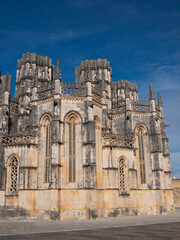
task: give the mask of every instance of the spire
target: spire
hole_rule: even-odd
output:
[[[56,72],[55,79],[57,80],[61,80],[61,75],[60,64],[59,59],[57,59]]]
[[[161,107],[163,107],[163,104],[161,96],[160,91],[158,91],[158,105]]]
[[[155,100],[154,94],[151,82],[149,85],[149,100]]]

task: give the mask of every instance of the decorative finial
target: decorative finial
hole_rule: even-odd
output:
[[[151,82],[149,85],[149,100],[155,100],[154,94]]]
[[[160,91],[158,91],[158,105],[161,107],[163,107],[163,104],[161,96]]]
[[[61,76],[60,63],[59,58],[57,59],[56,72],[55,79],[57,80],[61,80]]]

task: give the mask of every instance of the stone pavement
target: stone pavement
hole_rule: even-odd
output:
[[[118,231],[123,231],[118,228],[132,227],[133,226],[137,228],[139,227],[143,230],[143,225],[152,225],[156,227],[165,224],[164,226],[168,226],[174,224],[175,224],[177,229],[180,229],[180,209],[176,209],[176,213],[165,215],[150,215],[136,216],[132,216],[113,218],[105,218],[94,220],[85,220],[63,221],[37,220],[0,220],[0,240],[4,235],[3,239],[25,239],[23,238],[16,238],[15,236],[20,235],[30,234],[44,234],[48,235],[66,232],[80,231],[85,230],[90,233],[99,231],[108,232],[108,229],[113,229],[113,231],[116,231],[116,227]],[[180,231],[178,238],[171,238],[174,239],[180,239]],[[40,237],[36,239],[47,239],[45,238],[40,238]],[[163,232],[161,227],[159,231]],[[14,236],[13,238],[10,238],[10,236]],[[176,232],[175,228],[172,229]],[[172,239],[170,238],[163,238],[166,239]],[[75,239],[74,237],[69,239]],[[26,239],[31,239],[30,237]],[[55,237],[51,239],[56,239]]]

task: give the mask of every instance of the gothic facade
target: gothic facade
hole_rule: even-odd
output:
[[[171,181],[171,171],[169,155],[168,140],[166,136],[166,125],[164,121],[162,100],[160,93],[156,104],[152,86],[149,87],[149,97],[147,101],[139,100],[137,85],[126,80],[112,82],[112,70],[109,63],[106,59],[90,60],[83,61],[75,70],[75,83],[62,82],[59,61],[55,67],[52,63],[52,59],[40,56],[35,53],[25,53],[18,62],[17,67],[15,97],[11,97],[11,75],[3,75],[0,80],[0,217],[58,219],[84,219],[127,215],[167,213],[174,211],[173,196]]]

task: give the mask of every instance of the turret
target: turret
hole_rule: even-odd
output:
[[[30,126],[30,123],[35,122],[31,120],[32,116],[29,116],[32,111],[35,115],[35,104],[31,102],[38,100],[38,93],[43,91],[52,87],[53,81],[53,70],[54,66],[52,64],[52,59],[45,57],[40,56],[35,53],[27,53],[22,55],[22,59],[17,62],[16,85],[16,90],[15,94],[16,98],[19,98],[19,110],[18,127],[18,131],[26,130],[26,128]],[[25,115],[30,117],[27,117],[23,120]]]
[[[51,58],[39,56],[35,53],[25,53],[27,54],[23,54],[22,59],[17,62],[16,83],[16,97],[22,96],[26,95],[30,97],[33,85],[33,79],[36,74],[37,78],[37,79],[36,83],[38,88],[45,87],[49,88],[47,87],[52,84],[53,78],[53,69],[52,60]]]
[[[9,126],[9,103],[10,99],[11,83],[11,76],[8,74],[3,76],[0,79],[0,104],[2,107],[0,111],[0,131],[3,133],[7,133],[9,129],[8,130]]]
[[[111,82],[112,80],[112,69],[111,69],[109,61],[106,60],[108,59],[99,59],[97,60],[86,60],[81,62],[80,66],[76,67],[75,70],[75,78],[76,84],[78,83],[82,83],[86,81],[87,71],[89,71],[89,76],[92,83],[96,85],[102,81],[104,75],[105,82],[106,81]]]

